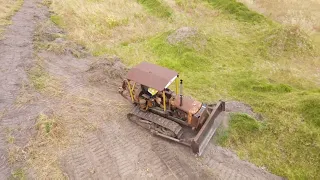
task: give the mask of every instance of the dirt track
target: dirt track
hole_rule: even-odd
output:
[[[13,18],[13,23],[6,32],[4,40],[0,41],[0,60],[1,64],[0,75],[1,84],[0,95],[0,111],[3,115],[0,120],[0,179],[7,179],[17,167],[22,167],[27,171],[26,176],[31,179],[38,178],[36,170],[28,166],[23,159],[8,163],[10,157],[8,153],[14,148],[23,149],[30,142],[32,137],[36,136],[35,125],[35,119],[41,113],[58,114],[64,121],[65,129],[72,138],[68,140],[68,146],[54,151],[59,151],[59,165],[65,176],[71,179],[280,179],[280,178],[239,159],[234,153],[210,143],[201,159],[194,156],[189,148],[154,137],[144,130],[127,120],[126,114],[132,106],[117,93],[117,83],[121,83],[118,77],[120,69],[115,63],[109,63],[104,60],[97,61],[94,57],[76,58],[67,51],[59,55],[47,51],[35,52],[33,45],[33,37],[36,25],[46,19],[48,13],[45,7],[41,7],[33,0],[26,0],[21,9]],[[45,70],[53,77],[61,82],[62,95],[55,97],[47,96],[37,92],[31,87],[27,72],[36,61],[36,56],[43,60]],[[33,97],[18,106],[16,101],[23,94],[28,94]],[[14,137],[15,141],[11,143],[7,141],[9,135]],[[223,114],[220,119],[226,118],[228,114]]]

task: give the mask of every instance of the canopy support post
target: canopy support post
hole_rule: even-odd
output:
[[[176,94],[178,94],[178,90],[179,82],[179,75],[177,75],[177,77],[175,81],[176,83]]]
[[[127,80],[128,84],[128,88],[130,93],[130,96],[133,103],[134,101],[133,92],[136,82],[135,84],[135,81],[131,89],[131,85],[130,82],[131,81]]]
[[[166,111],[166,101],[165,90],[163,90],[163,106],[165,113]]]

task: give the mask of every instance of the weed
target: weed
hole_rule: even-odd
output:
[[[47,116],[43,114],[40,114],[38,117],[36,126],[38,131],[42,134],[48,135],[50,134],[54,134],[55,132],[55,128],[57,127],[57,123],[55,119],[50,118]],[[54,136],[56,136],[55,134]]]
[[[64,23],[62,18],[60,16],[56,15],[51,15],[50,18],[53,23],[59,26],[63,26]]]
[[[19,168],[15,170],[11,173],[11,178],[10,176],[9,180],[25,180],[26,178],[26,176],[24,170],[21,168]]]
[[[10,135],[8,135],[7,138],[7,142],[11,144],[12,144],[16,141],[15,140],[14,136]]]
[[[116,27],[119,26],[127,25],[129,23],[129,19],[127,18],[119,20],[112,18],[108,17],[110,18],[107,18],[107,21],[106,19],[108,27],[111,29]]]
[[[52,0],[44,0],[40,3],[43,4],[45,6],[50,7],[52,3]]]
[[[49,75],[49,73],[45,71],[43,66],[44,66],[42,61],[39,57],[37,64],[29,70],[28,75],[29,73],[29,78],[31,81],[33,85],[36,90],[50,96],[57,96],[61,95],[62,91],[60,88],[60,84],[58,80]]]
[[[6,131],[6,139],[7,143],[13,144],[15,141],[15,137],[13,135],[13,129],[9,128],[7,128]]]
[[[38,66],[31,69],[30,73],[31,79],[33,83],[35,88],[40,91],[43,91],[44,88],[46,88],[46,85],[50,78],[49,77],[47,73],[42,70],[42,67]]]

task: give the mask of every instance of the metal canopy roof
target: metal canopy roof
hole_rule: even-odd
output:
[[[178,74],[178,73],[172,70],[153,64],[147,62],[143,62],[130,69],[127,75],[127,79],[135,82],[155,89],[159,91],[162,91],[163,89],[168,87],[176,78]]]

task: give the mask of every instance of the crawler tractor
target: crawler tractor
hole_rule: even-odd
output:
[[[172,70],[154,64],[144,62],[130,69],[122,85],[119,89],[120,94],[126,98],[134,104],[133,110],[127,115],[129,120],[149,130],[156,135],[191,147],[193,152],[200,156],[209,142],[219,125],[220,124],[215,122],[218,115],[223,111],[225,111],[225,102],[221,101],[214,105],[209,105],[199,102],[188,97],[183,96],[183,80],[179,80],[179,74]],[[169,89],[170,84],[175,87],[175,92]]]

